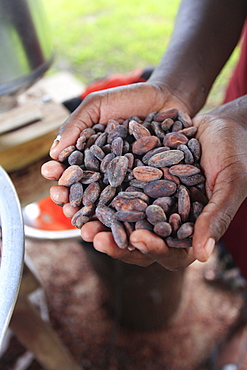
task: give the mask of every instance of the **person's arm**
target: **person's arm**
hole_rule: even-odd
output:
[[[197,113],[204,104],[213,83],[234,49],[239,39],[241,32],[247,13],[247,0],[229,0],[225,1],[219,0],[182,0],[176,20],[172,37],[168,46],[159,65],[154,72],[148,82],[154,83],[161,87],[168,88],[172,93],[180,98],[188,107],[189,113],[193,116]]]

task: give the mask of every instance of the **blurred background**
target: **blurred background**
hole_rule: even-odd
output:
[[[117,2],[113,0],[93,0],[89,2],[72,0],[43,0],[51,29],[51,33],[56,52],[56,59],[49,73],[61,70],[66,70],[73,73],[82,83],[86,85],[99,78],[103,78],[114,73],[127,73],[137,68],[153,67],[158,64],[163,53],[167,46],[173,30],[176,14],[181,0],[128,0],[124,2]],[[213,108],[221,103],[226,84],[238,57],[238,49],[237,47],[231,58],[218,78],[207,101],[207,110]]]

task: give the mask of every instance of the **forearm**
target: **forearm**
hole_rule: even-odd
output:
[[[221,0],[182,0],[176,20],[173,34],[171,38],[170,43],[159,65],[154,72],[149,81],[169,88],[171,92],[181,98],[187,104],[189,112],[192,116],[198,112],[205,102],[212,85],[221,70],[234,49],[239,39],[244,21],[247,13],[247,2],[244,0],[229,0],[225,1]]]

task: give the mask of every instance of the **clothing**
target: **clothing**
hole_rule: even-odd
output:
[[[243,276],[247,279],[247,197],[235,216],[232,221],[228,229],[224,235],[223,234],[222,240],[226,248],[231,254],[236,264],[240,269]],[[231,101],[239,97],[247,94],[247,20],[243,29],[241,41],[240,57],[229,83],[228,87],[227,87],[225,96],[224,103]]]

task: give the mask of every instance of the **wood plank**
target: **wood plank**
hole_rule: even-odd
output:
[[[14,171],[22,168],[32,163],[46,155],[49,151],[51,145],[57,134],[58,129],[64,121],[68,118],[69,114],[68,110],[60,104],[54,103],[52,101],[44,104],[40,104],[40,109],[43,119],[23,127],[11,132],[0,135],[0,163],[6,171]]]

